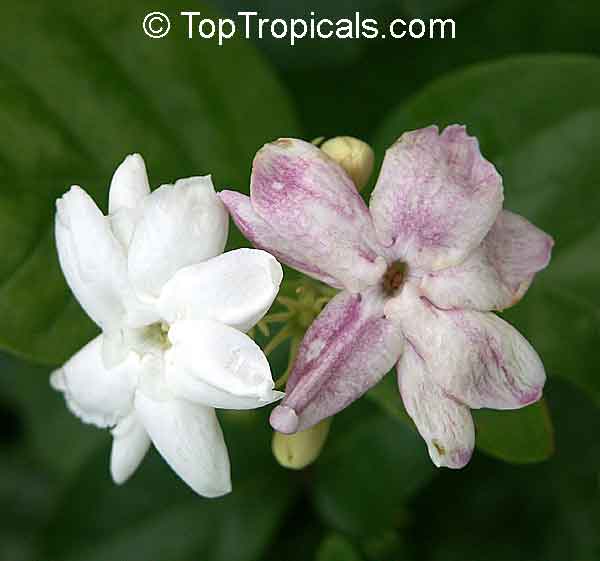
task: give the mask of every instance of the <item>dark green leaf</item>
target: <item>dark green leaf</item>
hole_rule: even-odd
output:
[[[354,536],[366,536],[374,533],[378,534],[387,528],[401,527],[405,518],[404,503],[434,476],[435,468],[431,463],[424,444],[416,433],[407,425],[381,413],[366,400],[362,400],[336,417],[332,427],[332,432],[322,457],[315,466],[314,500],[321,515],[328,525]]]
[[[403,405],[396,379],[396,371],[395,369],[389,373],[374,387],[366,394],[368,398],[375,403],[384,411],[391,416],[405,422],[410,426],[414,426]]]
[[[526,463],[542,461],[551,456],[554,450],[552,422],[544,400],[524,409],[513,411],[472,410],[477,429],[477,448],[507,462]],[[376,386],[367,393],[367,397],[387,414],[416,430],[402,403],[397,387],[395,371],[389,374]]]
[[[296,124],[285,93],[246,40],[230,40],[226,49],[208,40],[188,41],[179,11],[191,8],[184,0],[169,3],[167,11],[173,21],[173,32],[160,41],[146,38],[140,25],[145,14],[158,8],[152,0],[112,3],[90,0],[66,4],[33,0],[12,5],[3,11],[2,47],[0,54],[0,237],[3,241],[0,268],[0,348],[47,363],[59,363],[93,336],[95,329],[68,292],[58,266],[52,235],[54,200],[73,183],[81,184],[104,207],[111,174],[126,154],[136,151],[146,156],[152,186],[186,176],[212,173],[216,186],[246,189],[252,156],[263,143],[278,136],[295,134]],[[193,8],[209,14],[203,5],[195,2]]]
[[[346,538],[339,534],[331,534],[324,539],[317,553],[316,561],[361,561],[361,555],[352,544]]]
[[[221,499],[205,499],[196,495],[181,482],[156,452],[152,451],[143,462],[133,478],[123,486],[114,486],[108,474],[108,447],[98,451],[67,491],[47,533],[43,558],[70,561],[103,561],[107,559],[123,559],[129,561],[164,561],[200,559],[215,561],[242,561],[259,559],[278,526],[297,489],[290,472],[280,469],[271,456],[269,442],[271,432],[266,421],[266,414],[248,413],[228,413],[220,417],[232,459],[234,492]]]
[[[377,137],[377,149],[379,153],[405,131],[431,124],[465,123],[480,140],[483,152],[500,170],[504,179],[507,208],[520,212],[555,238],[556,243],[553,260],[548,269],[539,275],[524,299],[506,314],[532,342],[543,358],[548,372],[568,378],[588,390],[600,404],[600,378],[596,372],[600,360],[600,261],[598,254],[600,243],[600,191],[597,186],[600,175],[600,60],[588,56],[524,56],[472,67],[436,81],[386,119]]]
[[[60,479],[74,476],[89,457],[100,445],[109,446],[109,439],[108,431],[101,431],[89,425],[84,425],[70,413],[65,404],[63,396],[51,388],[49,382],[49,369],[42,367],[35,367],[18,360],[0,356],[0,393],[8,405],[14,408],[23,424],[24,443],[39,465],[43,466]]]
[[[528,463],[546,460],[554,452],[553,429],[551,419],[544,400],[520,410],[512,411],[478,410],[473,412],[475,422],[477,430],[477,448],[493,456],[509,462],[520,463]]]

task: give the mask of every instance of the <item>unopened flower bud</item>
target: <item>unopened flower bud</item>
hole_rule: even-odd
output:
[[[329,139],[320,146],[321,150],[343,167],[353,181],[356,187],[359,191],[366,185],[372,173],[374,162],[374,154],[372,148],[366,143],[356,138],[347,136],[341,136]]]
[[[331,419],[325,419],[309,429],[293,434],[274,433],[272,443],[272,451],[279,464],[286,468],[300,470],[314,462],[318,457],[326,441],[331,423]]]

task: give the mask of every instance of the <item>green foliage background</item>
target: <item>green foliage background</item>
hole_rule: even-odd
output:
[[[193,0],[106,2],[91,0],[60,4],[44,0],[4,5],[0,24],[0,403],[0,561],[201,561],[224,560],[413,561],[592,561],[600,558],[600,88],[600,4],[590,1],[528,0],[334,0],[321,7],[302,2],[215,0],[210,7]],[[138,151],[146,157],[153,186],[189,175],[212,173],[216,186],[247,190],[252,156],[262,144],[279,136],[313,137],[353,134],[371,142],[380,160],[387,145],[404,131],[433,123],[440,124],[465,123],[504,176],[507,207],[522,213],[556,237],[554,260],[518,306],[505,314],[539,349],[550,376],[544,402],[517,412],[477,412],[478,450],[468,468],[458,472],[435,469],[403,410],[392,375],[335,419],[327,446],[317,464],[302,472],[287,472],[271,458],[267,411],[220,414],[232,457],[234,493],[222,500],[203,500],[187,489],[153,451],[125,487],[114,487],[108,476],[109,436],[78,422],[48,385],[48,374],[96,332],[71,296],[60,274],[52,239],[53,201],[72,183],[81,184],[106,208],[109,177],[125,154]],[[143,15],[159,8],[175,20],[182,9],[231,15],[239,9],[258,10],[265,17],[302,17],[314,9],[320,17],[347,17],[355,11],[383,22],[398,17],[453,17],[456,22],[456,40],[304,41],[292,48],[284,41],[228,41],[223,47],[198,39],[188,41],[181,26],[163,40],[150,40],[140,31]],[[282,353],[271,362],[275,373],[286,368]],[[232,247],[245,242],[235,231],[229,239]]]

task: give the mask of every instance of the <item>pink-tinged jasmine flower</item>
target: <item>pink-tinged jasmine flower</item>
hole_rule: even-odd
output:
[[[287,264],[335,288],[342,289],[321,312],[304,336],[288,381],[286,397],[271,415],[271,425],[283,434],[305,430],[344,408],[378,382],[396,363],[399,387],[406,409],[426,443],[434,464],[458,469],[468,463],[474,447],[474,429],[470,408],[516,409],[540,399],[546,375],[536,351],[514,328],[492,312],[514,305],[524,294],[536,273],[548,265],[553,239],[521,217],[503,209],[503,182],[493,165],[482,157],[477,140],[468,136],[464,127],[451,125],[440,134],[436,126],[405,133],[387,152],[368,209],[344,169],[315,146],[297,139],[282,139],[262,147],[254,159],[250,198],[227,190],[220,194],[239,228],[255,246],[267,250]]]
[[[111,429],[113,440],[110,468],[115,483],[122,483],[134,473],[152,443],[177,474],[198,494],[212,498],[231,491],[229,457],[214,408],[251,409],[273,402],[284,395],[275,391],[269,365],[261,349],[245,334],[267,311],[277,294],[282,277],[282,268],[272,256],[261,250],[242,249],[222,254],[228,234],[228,213],[215,192],[209,176],[183,179],[150,192],[145,166],[140,155],[128,156],[115,173],[110,186],[109,215],[104,216],[89,196],[76,185],[57,201],[56,242],[62,271],[75,297],[103,332],[52,374],[51,385],[63,393],[70,410],[84,422]]]

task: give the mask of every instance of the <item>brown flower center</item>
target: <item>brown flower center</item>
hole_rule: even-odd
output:
[[[392,297],[401,287],[405,279],[407,268],[406,264],[401,261],[396,261],[389,266],[382,279],[382,287],[385,294]]]

